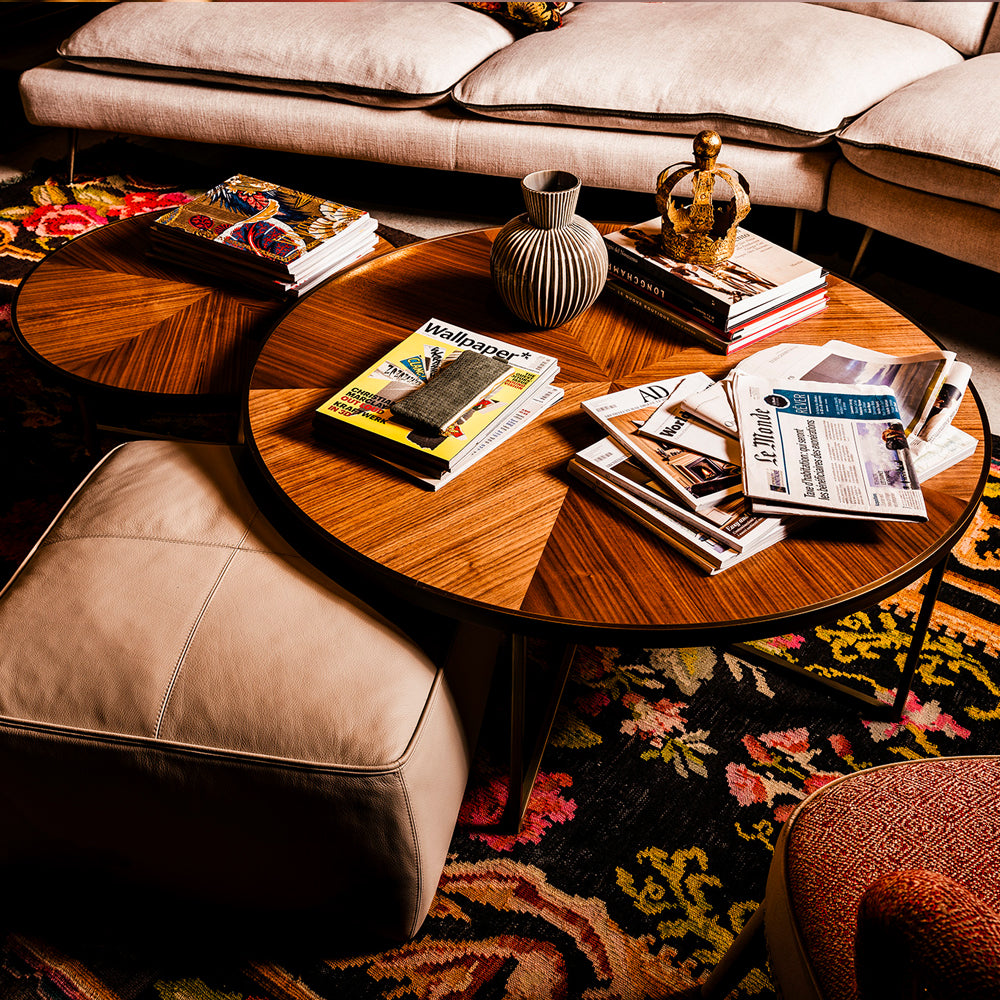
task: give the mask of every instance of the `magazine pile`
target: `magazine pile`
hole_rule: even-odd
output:
[[[320,438],[375,457],[425,489],[436,491],[518,432],[563,397],[563,390],[552,383],[560,368],[554,357],[507,343],[433,318],[396,345],[318,407],[313,416],[313,432]],[[435,377],[443,375],[459,356],[470,351],[504,363],[499,378],[493,378],[487,391],[477,391],[455,409],[456,417],[436,431],[414,426],[392,410],[395,404],[419,391],[436,389]]]
[[[950,352],[937,350],[909,356],[891,356],[832,340],[821,346],[781,345],[748,358],[718,382],[700,372],[637,386],[582,403],[607,436],[572,457],[570,471],[709,573],[718,572],[783,539],[808,516],[911,521],[927,520],[921,483],[976,451],[977,439],[950,424],[969,382],[970,369]]]
[[[615,294],[675,330],[691,336],[725,355],[813,316],[825,309],[828,299],[825,272],[819,265],[740,227],[732,257],[717,267],[709,268],[665,256],[660,243],[661,221],[659,217],[635,226],[623,228],[604,237],[609,255],[608,286]]]
[[[248,286],[271,296],[296,298],[371,251],[376,244],[377,222],[366,211],[238,173],[190,202],[159,217],[150,228],[150,256]]]

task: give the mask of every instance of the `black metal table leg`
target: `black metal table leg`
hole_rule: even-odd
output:
[[[519,831],[572,664],[576,646],[569,643],[563,647],[560,662],[552,684],[547,693],[547,700],[538,726],[534,728],[532,745],[528,747],[526,743],[526,713],[528,692],[527,641],[526,636],[515,634],[510,637],[511,652],[510,657],[511,697],[510,712],[510,773],[507,802],[500,823],[501,827],[512,832]]]
[[[848,701],[864,705],[868,715],[874,718],[898,719],[902,716],[940,589],[950,553],[946,553],[932,568],[924,588],[921,604],[914,626],[914,630],[893,702],[888,704],[870,695],[831,678],[824,677],[796,664],[766,653],[745,643],[733,644],[732,648],[743,658],[791,671],[822,687],[835,695]]]

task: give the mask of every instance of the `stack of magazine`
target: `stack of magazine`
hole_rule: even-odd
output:
[[[607,436],[574,456],[569,470],[706,570],[713,574],[781,540],[807,516],[918,521],[927,519],[920,483],[975,452],[977,440],[950,423],[968,385],[970,369],[950,352],[936,350],[909,356],[891,356],[832,340],[823,346],[781,345],[749,358],[718,382],[700,372],[645,384],[587,401],[581,405]]]
[[[661,221],[659,217],[604,236],[609,255],[608,289],[672,329],[691,336],[725,355],[819,313],[827,306],[826,276],[822,268],[797,254],[741,228],[737,233],[735,249],[730,259],[712,269],[666,257],[660,245]]]
[[[569,471],[654,532],[712,575],[785,537],[792,522],[789,518],[766,518],[748,514],[742,491],[739,441],[711,428],[700,426],[679,414],[678,407],[685,396],[714,384],[701,372],[636,386],[583,402],[582,407],[598,424],[607,436],[574,456],[569,465]],[[696,431],[698,450],[691,444],[678,444],[677,437],[682,425]]]
[[[150,229],[150,256],[221,278],[234,281],[269,295],[296,298],[371,251],[376,244],[377,222],[366,211],[240,174],[213,187],[203,195],[157,219]]]
[[[560,368],[555,358],[431,318],[414,333],[405,338],[317,408],[312,423],[317,436],[378,459],[427,490],[437,490],[507,440],[563,397],[563,390],[552,383]],[[503,362],[500,373],[484,391],[478,391],[454,408],[455,415],[436,431],[414,426],[401,415],[412,408],[414,392],[433,392],[442,380],[435,382],[462,353],[470,351]],[[394,414],[394,405],[407,398],[409,405]]]

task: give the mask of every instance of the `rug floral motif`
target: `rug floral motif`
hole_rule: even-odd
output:
[[[758,905],[780,826],[799,801],[837,776],[896,760],[993,752],[1000,743],[1000,672],[996,626],[1000,602],[1000,448],[995,440],[991,478],[978,514],[953,554],[903,717],[898,722],[874,721],[777,668],[761,668],[727,649],[580,648],[520,834],[491,831],[506,798],[501,717],[487,725],[431,913],[414,941],[376,953],[344,956],[332,940],[328,951],[289,960],[270,955],[177,972],[168,955],[155,962],[105,949],[98,955],[17,927],[17,914],[5,914],[7,931],[0,946],[0,997],[56,1000],[331,1000],[342,997],[401,1000],[530,998],[534,1000],[639,1000],[688,986],[714,967]],[[57,178],[33,183],[29,197],[0,198],[3,282],[12,288],[19,279],[12,273],[88,226],[190,197],[191,191],[176,184],[152,185],[122,174],[100,174],[69,192]],[[11,421],[20,422],[42,458],[24,464],[1,509],[3,555],[9,567],[20,546],[37,536],[39,515],[76,478],[70,407],[52,401],[54,389],[20,368],[9,333],[0,335],[0,364]],[[889,700],[907,649],[919,599],[919,583],[870,608],[808,633],[772,640],[770,647],[789,659]],[[770,1000],[776,995],[760,948],[735,995]],[[540,643],[532,653],[543,668],[549,653]]]

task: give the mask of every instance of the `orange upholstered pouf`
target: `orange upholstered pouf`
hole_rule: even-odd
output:
[[[906,761],[845,776],[822,788],[798,807],[779,838],[767,886],[765,924],[770,964],[785,996],[799,1000],[852,1000],[856,997],[855,948],[859,907],[867,889],[894,873],[919,870],[924,876],[912,885],[924,885],[937,874],[939,886],[948,880],[958,883],[987,927],[991,913],[1000,911],[1000,757],[971,757]],[[890,963],[889,955],[880,955],[870,961]],[[937,968],[949,962],[946,955],[934,962]],[[994,984],[1000,981],[999,967],[992,974]],[[866,906],[877,907],[874,893]],[[941,946],[941,933],[932,945]],[[896,968],[897,977],[907,973]]]

